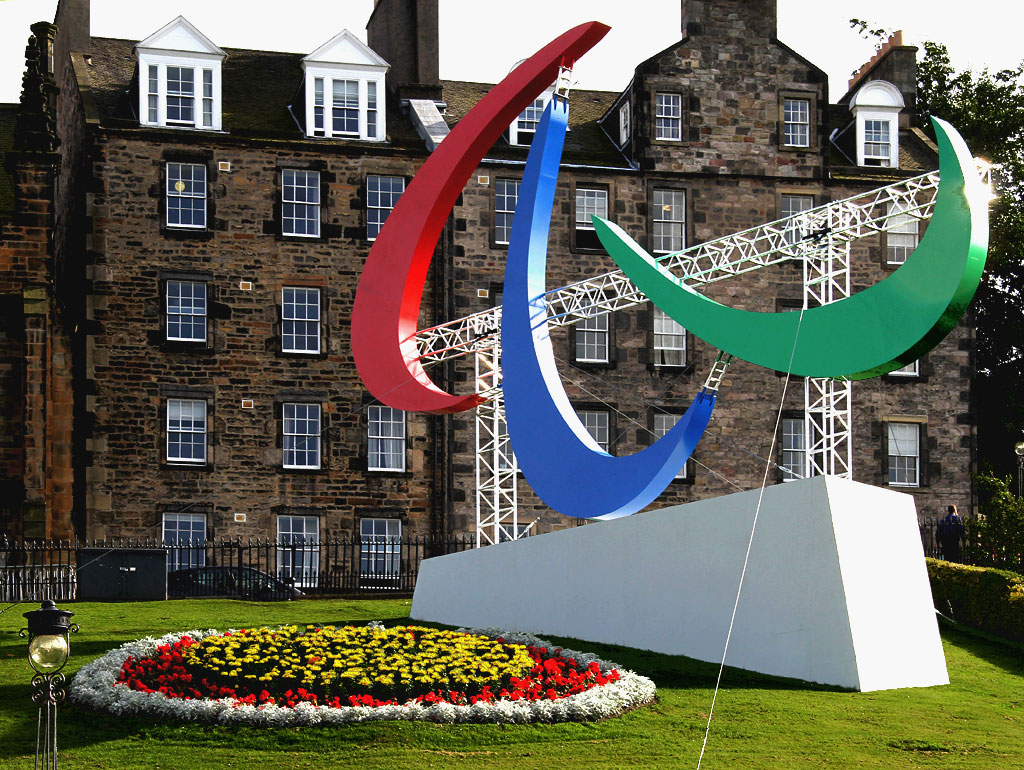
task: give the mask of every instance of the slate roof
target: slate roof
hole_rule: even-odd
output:
[[[231,136],[268,140],[307,141],[323,144],[323,140],[307,140],[287,108],[295,99],[302,82],[301,54],[227,48],[223,68],[223,124]],[[101,124],[109,126],[138,127],[138,120],[129,92],[136,66],[135,41],[93,37],[89,75]],[[563,155],[564,163],[624,169],[630,166],[599,122],[618,97],[620,92],[577,90],[570,93],[570,122]],[[900,131],[900,169],[889,172],[855,167],[834,145],[826,148],[834,177],[854,181],[881,181],[938,167],[936,155],[913,131]],[[494,85],[465,81],[442,81],[443,98],[447,106],[444,117],[449,126],[454,126]],[[388,147],[423,154],[426,148],[407,115],[389,99],[387,119]],[[525,161],[529,148],[511,146],[502,138],[485,156],[497,160]],[[356,148],[363,152],[379,151],[381,144],[332,139],[328,146]],[[851,119],[847,107],[830,104],[831,126],[842,126]],[[852,138],[848,131],[841,143],[846,154],[852,153]]]
[[[223,64],[223,124],[230,135],[275,140],[303,140],[304,136],[288,109],[302,83],[301,54],[225,48],[227,56]],[[135,41],[95,37],[92,41],[90,80],[102,126],[138,127],[138,118],[128,93],[136,66]],[[618,96],[617,92],[575,91],[570,94],[570,126],[564,153],[564,162],[628,168],[628,164],[598,124],[599,119]],[[461,81],[442,81],[443,97],[447,107],[444,117],[450,126],[455,124],[493,85]],[[391,146],[425,153],[425,146],[408,117],[388,101],[387,132]],[[528,148],[510,146],[500,139],[486,157],[525,161]],[[331,140],[332,144],[372,147],[364,142]]]
[[[618,96],[618,92],[586,90],[572,90],[569,96],[569,131],[566,136],[563,158],[563,162],[621,168],[628,167],[628,163],[601,127],[598,122]],[[459,81],[442,81],[447,109],[444,117],[450,126],[454,125],[492,88],[493,84]],[[525,160],[529,147],[512,146],[500,140],[488,153],[487,158]]]
[[[6,170],[3,161],[6,152],[13,149],[16,120],[20,104],[0,104],[0,220],[8,219],[13,212],[14,204],[14,192],[13,181]]]

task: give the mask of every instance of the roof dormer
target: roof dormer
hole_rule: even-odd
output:
[[[385,77],[390,65],[348,30],[343,31],[304,58],[302,64],[304,72],[303,109],[306,135],[312,137],[345,138],[368,141],[384,141],[386,137],[384,101],[385,97]]]
[[[872,80],[863,85],[851,98],[850,107],[856,121],[857,149],[857,163],[861,166],[879,166],[899,168],[899,113],[905,106],[902,94],[893,84],[880,80]]]
[[[225,52],[213,43],[186,19],[180,16],[135,46],[138,59],[139,98],[138,111],[140,123],[145,126],[160,126],[215,130],[222,130],[221,73]]]

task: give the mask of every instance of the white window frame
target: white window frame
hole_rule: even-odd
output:
[[[576,249],[599,249],[600,245],[590,215],[595,215],[608,220],[609,202],[609,192],[607,188],[578,185],[575,190],[574,223],[574,244]]]
[[[870,166],[893,167],[893,130],[892,121],[884,117],[877,116],[866,118],[862,122],[863,127],[860,136],[859,154],[862,160],[861,165]],[[884,148],[884,154],[878,150]]]
[[[208,449],[208,420],[206,399],[194,399],[168,398],[166,402],[166,443],[165,454],[166,462],[170,464],[205,465],[207,461]],[[194,447],[202,446],[202,456],[198,458],[193,456],[185,457],[178,449],[178,454],[172,454],[172,446],[187,446]],[[188,436],[202,436],[201,443],[193,440],[187,443],[183,440]],[[176,436],[178,441],[171,441]]]
[[[301,587],[314,587],[318,585],[319,565],[320,522],[318,516],[279,514],[277,518],[277,566],[278,578],[286,581],[290,578],[294,578],[294,585]],[[298,548],[291,547],[295,543],[299,544]]]
[[[282,464],[285,469],[320,469],[322,465],[322,410],[320,404],[287,402],[282,404]]]
[[[223,57],[192,52],[185,57],[171,53],[139,53],[139,99],[138,112],[141,126],[213,131],[222,131],[222,84],[221,61]],[[173,95],[169,90],[168,68],[178,68],[192,71],[193,89],[190,100],[192,116],[190,121],[173,120],[169,118],[168,101]],[[156,79],[152,77],[151,67],[155,68]]]
[[[652,253],[666,254],[680,251],[686,247],[686,195],[684,190],[655,188],[652,193]]]
[[[813,194],[791,193],[780,193],[780,219],[788,218],[810,210],[814,208],[814,198]],[[792,245],[803,239],[806,235],[806,226],[798,219],[790,222],[784,233],[784,240],[787,245]]]
[[[657,412],[654,411],[652,431],[657,440],[665,435],[677,424],[682,415]],[[674,476],[675,480],[687,479],[687,464],[685,461],[683,466],[679,472]]]
[[[682,93],[656,92],[655,99],[655,139],[665,141],[682,141]]]
[[[686,331],[684,327],[658,307],[653,305],[653,338],[654,366],[659,367],[685,367],[687,363]]]
[[[281,302],[281,313],[282,321],[281,334],[282,352],[315,355],[321,353],[321,291],[318,287],[295,286],[282,287]],[[301,347],[297,344],[299,340],[315,341],[315,347]]]
[[[888,486],[911,487],[921,487],[921,424],[913,422],[888,421],[887,427],[888,461],[888,477],[887,482]]]
[[[165,188],[166,226],[169,228],[203,230],[207,229],[208,221],[207,193],[208,179],[206,164],[172,161],[165,164],[166,181]],[[202,224],[181,222],[180,212],[186,210],[178,206],[174,210],[179,212],[178,221],[172,221],[172,200],[191,201],[202,201],[201,209],[190,203],[187,210],[192,213],[191,219],[195,220],[195,212],[202,211]],[[197,180],[196,169],[202,169],[201,181]],[[188,178],[185,175],[185,169],[190,169]],[[177,169],[177,173],[172,175],[172,169]]]
[[[406,468],[406,413],[402,410],[380,405],[369,405],[367,412],[367,456],[368,470],[376,472],[404,472]]]
[[[171,279],[165,281],[165,308],[166,312],[165,321],[166,325],[165,336],[168,341],[206,342],[208,333],[208,295],[207,282]],[[190,337],[180,331],[186,327],[193,330]],[[179,328],[179,334],[173,334],[171,330],[175,325]],[[197,327],[201,327],[201,335],[194,331]],[[184,292],[185,287],[190,288],[187,297]],[[197,292],[197,287],[201,287],[201,297]]]
[[[575,226],[577,230],[595,230],[590,215],[595,215],[604,219],[608,219],[608,190],[604,188],[577,186],[576,191],[576,201]]]
[[[582,319],[575,324],[575,361],[581,363],[608,363],[610,356],[610,313],[606,311]]]
[[[494,240],[496,244],[507,245],[510,241],[510,237],[521,180],[497,178],[495,182],[495,215]],[[511,187],[511,194],[508,192]]]
[[[806,420],[802,417],[784,417],[782,421],[781,456],[780,466],[782,474],[782,482],[788,482],[807,477],[807,431]]]
[[[367,178],[367,211],[366,215],[367,241],[374,241],[397,202],[405,190],[405,178],[400,176],[369,174]],[[390,186],[385,190],[382,184],[383,180],[388,180]],[[396,192],[394,185],[396,181],[400,183],[401,189]]]
[[[360,519],[360,576],[364,578],[384,578],[397,579],[401,573],[401,559],[402,525],[401,520],[396,518],[375,518],[365,517]]]
[[[372,142],[385,142],[386,130],[384,103],[385,87],[385,72],[362,68],[356,65],[331,65],[322,63],[315,66],[307,64],[305,68],[305,94],[306,136],[313,138],[342,139]],[[356,83],[356,102],[354,107],[358,112],[358,126],[356,131],[336,130],[333,118],[335,107],[335,83],[344,81]],[[322,122],[318,126],[318,116],[322,116]]]
[[[609,412],[602,410],[581,409],[576,411],[582,425],[602,450],[610,453],[611,437],[611,422]]]
[[[162,516],[162,543],[166,546],[173,546],[167,549],[167,571],[202,567],[206,565],[205,543],[207,538],[207,515],[199,513],[175,513],[165,512]]]
[[[631,112],[630,101],[625,101],[619,109],[619,146],[624,147],[630,141],[631,127]]]
[[[553,91],[549,90],[539,96],[519,114],[509,127],[509,144],[517,146],[529,146],[532,142],[542,115],[552,97]]]
[[[891,201],[888,206],[886,221],[886,264],[891,265],[900,265],[904,263],[909,255],[916,249],[919,242],[919,221],[914,217],[906,213],[906,208],[897,201]]]
[[[920,360],[918,359],[898,369],[889,372],[889,376],[916,378],[920,376]]]
[[[806,148],[810,147],[810,129],[811,99],[800,97],[783,97],[783,146],[787,147]]]
[[[313,170],[291,169],[282,169],[280,182],[282,199],[281,218],[282,235],[295,237],[316,238],[320,236],[321,203],[320,172]]]

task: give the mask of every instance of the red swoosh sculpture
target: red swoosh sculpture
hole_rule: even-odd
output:
[[[355,295],[351,333],[353,354],[359,375],[371,394],[383,404],[403,410],[439,414],[466,411],[484,400],[478,395],[451,395],[434,384],[420,362],[415,339],[423,289],[430,262],[447,217],[478,163],[510,123],[557,78],[560,65],[570,66],[604,36],[610,28],[598,22],[587,22],[564,33],[517,67],[480,100],[427,159],[389,215],[369,253]]]

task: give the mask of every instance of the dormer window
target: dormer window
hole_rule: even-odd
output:
[[[383,104],[385,90],[385,75],[390,66],[384,60],[349,32],[345,30],[303,59],[305,78],[301,98],[296,106],[305,116],[305,134],[311,137],[338,138],[372,141],[384,141],[386,137]]]
[[[137,45],[139,96],[138,112],[141,125],[193,128],[204,130],[221,130],[221,66],[226,54],[181,16]]]
[[[870,81],[860,88],[851,100],[850,105],[855,118],[857,134],[857,161],[859,166],[899,167],[899,114],[904,105],[902,94],[895,86],[886,81]]]
[[[619,109],[619,146],[623,147],[629,142],[631,129],[630,103],[626,100]]]

